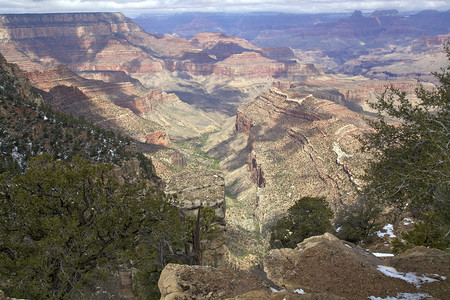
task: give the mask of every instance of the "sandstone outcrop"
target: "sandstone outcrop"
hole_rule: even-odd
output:
[[[218,219],[216,224],[220,229],[218,236],[211,241],[202,241],[202,261],[204,265],[221,266],[226,264],[225,257],[225,245],[224,234],[226,222],[225,219],[226,206],[225,197],[225,183],[223,174],[219,171],[207,170],[186,170],[173,175],[167,180],[165,193],[169,195],[175,195],[174,203],[184,216],[197,216],[199,209],[205,207],[211,207],[215,212]]]
[[[381,260],[359,248],[339,240],[329,233],[322,236],[311,237],[299,244],[296,249],[273,249],[264,260],[264,269],[267,274],[268,278],[280,286],[290,290],[301,288],[308,292],[327,292],[349,299],[362,299],[371,296],[379,297],[394,296],[399,292],[417,292],[416,288],[401,280],[387,277],[377,270],[377,266],[382,264]]]
[[[158,284],[161,294],[161,300],[167,300],[182,299],[186,300],[191,299],[228,299],[267,300],[271,299],[276,300],[286,299],[293,300],[297,299],[312,300],[343,300],[344,298],[338,297],[328,293],[303,294],[299,291],[278,291],[269,287],[269,283],[251,272],[243,270],[239,270],[224,268],[219,269],[210,267],[200,266],[193,266],[169,264],[164,269],[161,274]]]
[[[177,151],[170,156],[171,164],[178,167],[185,167],[187,164],[186,160],[180,152]]]
[[[248,272],[229,269],[217,269],[209,267],[192,266],[169,264],[164,269],[161,274],[158,284],[161,294],[161,299],[167,300],[180,299],[230,299],[244,293],[255,290],[267,290],[267,285],[261,280]]]
[[[116,102],[119,106],[126,107],[130,109],[134,112],[139,115],[145,115],[150,113],[160,104],[167,101],[172,101],[178,97],[174,94],[168,94],[164,92],[159,89],[155,89],[150,91],[145,95],[141,97],[137,97],[131,100],[126,99],[120,100]]]
[[[167,147],[167,148],[171,146],[171,142],[169,138],[165,132],[161,132],[159,131],[147,135],[146,138],[145,143],[150,144],[158,145],[160,146]]]
[[[208,170],[193,170],[195,171],[185,170],[170,177],[167,182],[166,193],[170,195],[177,195],[176,204],[185,215],[196,216],[198,208],[207,206],[215,209],[217,215],[221,222],[225,222],[225,212],[226,208],[225,201],[225,183],[223,175],[220,171]]]

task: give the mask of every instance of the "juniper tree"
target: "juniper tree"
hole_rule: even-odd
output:
[[[168,204],[164,197],[153,193],[143,181],[119,183],[112,173],[112,164],[91,164],[88,160],[76,157],[71,162],[55,161],[47,154],[36,157],[29,162],[29,166],[25,173],[16,175],[11,179],[7,173],[0,174],[0,266],[0,288],[11,296],[34,299],[63,299],[72,297],[81,298],[81,292],[107,274],[121,263],[128,263],[131,258],[138,262],[150,259],[155,265],[157,253],[148,248],[148,257],[138,257],[135,250],[146,246],[139,243],[141,235],[143,240],[156,240],[163,234],[165,241],[183,234],[183,229],[178,226],[181,221],[177,209]]]
[[[319,235],[324,233],[331,229],[331,224],[330,220],[333,216],[333,213],[324,197],[303,197],[288,209],[288,214],[277,221],[275,225],[271,227],[270,248],[293,248],[304,239],[315,235]]]
[[[439,232],[440,239],[447,239],[444,243],[448,246],[450,213],[450,195],[449,191],[450,175],[450,97],[450,65],[433,74],[440,81],[435,90],[428,90],[421,83],[415,92],[419,101],[415,104],[407,98],[405,93],[390,86],[378,97],[378,101],[370,105],[378,111],[378,118],[367,121],[373,131],[361,138],[363,145],[362,150],[371,153],[374,158],[368,165],[364,179],[367,183],[364,189],[364,194],[373,199],[396,209],[398,213],[407,211],[432,226],[422,226]],[[432,245],[432,241],[422,236],[419,244]],[[450,61],[450,52],[448,44],[445,48]]]

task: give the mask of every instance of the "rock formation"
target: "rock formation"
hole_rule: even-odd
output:
[[[171,143],[169,138],[165,132],[161,132],[159,131],[147,135],[146,138],[145,143],[149,144],[153,144],[165,147],[167,147],[167,148],[171,146]]]
[[[225,299],[234,297],[240,294],[254,290],[264,290],[268,288],[264,282],[248,272],[228,269],[217,269],[209,267],[190,266],[170,264],[166,266],[161,274],[158,284],[161,294],[161,299],[169,300],[176,299]]]
[[[417,249],[396,257],[396,267],[402,265],[412,267],[408,263],[411,258],[423,260],[418,265],[425,266],[429,260],[435,263],[428,266],[429,275],[424,275],[423,269],[402,268],[401,271],[387,266],[393,259],[382,259],[355,245],[338,239],[327,232],[326,234],[306,239],[294,249],[273,249],[264,259],[264,270],[257,267],[250,271],[219,269],[208,267],[177,265],[168,264],[163,271],[158,284],[162,295],[161,299],[358,299],[396,297],[422,297],[440,296],[447,285],[448,267],[449,257],[445,252]]]
[[[263,50],[243,39],[217,34],[206,33],[197,35],[190,40],[169,36],[162,36],[147,34],[137,25],[120,13],[76,13],[74,14],[54,14],[0,15],[0,36],[2,40],[0,50],[10,61],[18,64],[27,71],[43,71],[61,64],[83,76],[115,82],[122,80],[129,82],[138,79],[145,87],[153,89],[161,88],[166,91],[174,91],[184,94],[194,92],[198,95],[198,88],[203,89],[205,93],[214,95],[202,98],[216,105],[223,101],[225,105],[231,100],[239,102],[246,99],[246,93],[241,93],[241,89],[231,82],[224,85],[224,81],[239,78],[256,79],[259,89],[266,84],[267,79],[274,76],[304,78],[321,73],[310,65],[305,65],[291,58],[280,59],[280,53],[288,54],[289,50]],[[206,107],[202,104],[201,97],[190,97],[185,101]],[[203,76],[217,75],[218,79],[211,80],[205,89]],[[229,99],[229,90],[233,91],[238,99]],[[255,83],[249,82],[244,89],[255,88]],[[221,89],[221,93],[214,92],[213,89]],[[146,98],[137,100],[138,107],[141,102]]]
[[[328,100],[318,99],[310,94],[304,94],[294,88],[284,91],[273,88],[252,101],[239,107],[233,131],[220,140],[217,146],[211,145],[206,149],[210,154],[221,158],[220,167],[226,171],[227,193],[233,200],[229,202],[228,217],[228,230],[230,245],[234,253],[241,253],[236,249],[252,247],[255,252],[239,258],[241,262],[255,257],[259,251],[263,252],[265,247],[263,241],[267,238],[269,226],[302,196],[324,196],[334,211],[338,210],[345,204],[353,203],[356,199],[357,191],[360,185],[358,178],[362,173],[365,156],[358,151],[360,145],[355,137],[365,131],[367,127],[360,114]],[[261,241],[256,245],[245,244],[244,240],[256,240]]]
[[[225,181],[222,173],[218,171],[208,170],[198,170],[192,171],[186,170],[171,176],[167,181],[166,188],[166,193],[170,195],[176,195],[174,202],[184,216],[197,216],[199,208],[210,207],[214,209],[218,220],[216,225],[220,227],[220,231],[217,237],[210,241],[202,241],[202,260],[204,265],[217,266],[221,266],[226,264],[225,255],[225,245],[224,234],[226,222],[225,219],[226,206],[225,197]]]
[[[110,128],[132,137],[141,142],[152,142],[148,138],[152,133],[166,131],[172,136],[185,137],[197,136],[205,132],[217,130],[218,122],[202,111],[182,102],[175,94],[168,94],[159,89],[151,90],[143,88],[141,84],[132,81],[114,82],[106,82],[80,77],[63,65],[59,65],[54,68],[41,72],[29,72],[25,74],[32,84],[44,91],[46,101],[55,108],[64,112],[83,116],[97,124]],[[167,136],[164,146],[169,147],[170,143]]]
[[[296,249],[273,249],[264,260],[264,269],[267,274],[268,278],[280,286],[290,290],[301,288],[309,292],[328,292],[349,299],[362,299],[371,296],[379,297],[394,296],[399,292],[417,292],[415,287],[399,279],[388,278],[376,269],[378,265],[382,265],[382,260],[359,248],[339,240],[329,233],[321,236],[308,238],[298,245]]]

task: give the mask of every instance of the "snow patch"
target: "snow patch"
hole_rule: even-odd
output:
[[[270,288],[273,293],[282,292],[286,292],[287,290],[286,289],[282,289],[278,291],[278,290],[272,287],[270,287]]]
[[[432,296],[426,293],[399,293],[395,296],[397,297],[390,297],[384,298],[372,296],[368,297],[369,299],[374,300],[419,300],[431,297]]]
[[[415,223],[411,220],[413,219],[408,218],[404,218],[403,221],[403,225],[409,225]]]
[[[388,224],[383,227],[384,232],[382,231],[383,230],[377,231],[377,235],[381,238],[382,238],[387,234],[390,238],[394,238],[397,236],[394,233],[394,229],[392,224]]]
[[[302,289],[297,289],[292,292],[294,293],[303,295],[307,293]]]
[[[333,151],[337,154],[337,158],[336,161],[339,165],[342,164],[341,159],[347,157],[351,157],[354,155],[350,155],[346,153],[341,149],[340,145],[336,142],[333,145]]]
[[[424,275],[419,276],[414,272],[410,272],[406,273],[398,272],[395,268],[381,265],[380,264],[377,268],[380,272],[387,276],[401,279],[409,283],[415,285],[418,289],[422,284],[427,283],[434,282],[438,281],[438,279],[434,279],[426,276]]]
[[[374,256],[379,257],[392,257],[395,255],[391,253],[381,253],[377,252],[376,253],[372,253]]]

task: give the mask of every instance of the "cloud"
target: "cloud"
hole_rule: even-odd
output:
[[[296,0],[204,0],[18,0],[14,1],[8,0],[0,0],[0,13],[28,13],[61,12],[104,11],[119,11],[128,14],[133,14],[149,12],[183,12],[187,11],[232,12],[259,11],[272,11],[305,13],[326,12],[350,12],[356,10],[360,10],[369,12],[378,9],[397,9],[403,11],[410,11],[430,9],[445,10],[450,9],[450,3],[446,0],[373,0],[366,1],[356,0],[318,0],[314,1]]]

